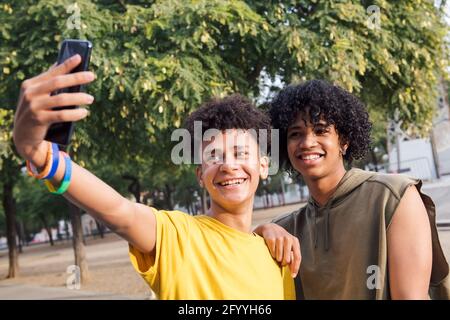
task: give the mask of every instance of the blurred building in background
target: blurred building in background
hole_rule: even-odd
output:
[[[446,88],[444,83],[442,82],[439,88],[440,94],[436,106],[436,113],[433,122],[433,128],[428,138],[416,138],[410,136],[400,129],[401,122],[391,121],[388,131],[388,149],[389,161],[384,171],[392,173],[403,173],[427,181],[435,180],[450,174],[450,116],[448,99],[446,95]]]

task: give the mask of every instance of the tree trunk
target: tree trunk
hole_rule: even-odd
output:
[[[187,210],[189,215],[192,215],[191,205],[189,202],[187,205]]]
[[[152,199],[152,195],[153,197],[152,193],[147,191],[144,195],[142,199],[142,203],[147,205],[149,204],[149,200]]]
[[[103,239],[104,237],[103,224],[100,222],[96,220],[95,219],[96,223],[97,229],[101,238]]]
[[[263,203],[263,207],[264,209],[267,208],[267,203],[266,194],[264,190],[263,193],[262,197]]]
[[[29,245],[29,240],[30,242],[29,238],[30,238],[29,236],[30,232],[29,234],[26,223],[22,222],[21,228],[22,226],[23,230],[24,240],[24,245],[27,246]]]
[[[284,179],[282,175],[280,180],[281,192],[281,200],[280,204],[284,206],[285,204],[285,197],[286,189],[285,191]]]
[[[253,65],[253,70],[248,74],[247,79],[248,83],[255,83],[259,77],[263,68],[264,64],[260,63],[262,64],[258,64],[254,66]]]
[[[66,220],[64,220],[65,228],[65,234],[66,240],[69,240],[70,239],[69,226],[69,225]]]
[[[2,201],[5,214],[6,218],[6,227],[7,239],[9,254],[9,269],[7,278],[13,278],[18,277],[19,273],[18,255],[17,238],[16,210],[15,201],[13,197],[13,183],[10,181],[3,181],[3,197]]]
[[[172,189],[169,184],[165,184],[164,196],[166,204],[167,211],[168,210],[173,210],[174,207],[172,199]]]
[[[72,239],[75,257],[75,264],[80,268],[81,276],[81,282],[86,283],[89,279],[89,274],[88,265],[86,259],[85,246],[83,242],[83,235],[81,219],[81,210],[73,204],[69,202],[69,209],[73,235]]]
[[[131,183],[128,188],[128,191],[133,194],[135,198],[137,203],[141,203],[141,189],[140,184],[138,178],[135,177],[130,175],[123,175],[122,178],[126,180],[130,180],[132,182]]]
[[[53,239],[51,227],[47,228],[46,229],[46,230],[49,236],[49,241],[51,246],[54,246],[54,241]]]
[[[23,236],[23,231],[21,227],[21,223],[20,222],[16,220],[16,228],[18,236],[18,248],[19,254],[22,253],[23,253],[23,241],[24,243]]]
[[[53,246],[54,246],[54,242],[53,240],[51,227],[49,227],[47,220],[44,216],[40,216],[40,219],[43,224],[44,228],[48,234],[49,238],[50,245]]]
[[[370,152],[372,157],[373,164],[374,162],[375,171],[378,172],[378,162],[376,154],[373,148],[370,148]]]
[[[207,193],[205,188],[202,188],[201,200],[202,202],[202,213],[205,215],[207,212]]]

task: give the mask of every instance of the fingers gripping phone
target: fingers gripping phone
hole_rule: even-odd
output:
[[[69,58],[77,54],[81,55],[81,63],[70,72],[74,73],[88,70],[89,63],[92,49],[92,45],[90,41],[84,40],[78,40],[68,39],[63,41],[58,55],[57,66]],[[46,135],[45,140],[53,142],[66,147],[70,142],[74,127],[74,122],[61,122],[59,123],[53,123],[49,128]],[[51,95],[56,95],[62,93],[75,93],[83,90],[83,86],[79,85],[80,86],[75,86],[58,90]],[[71,109],[78,108],[78,106],[67,106],[63,107],[54,107],[53,110]]]

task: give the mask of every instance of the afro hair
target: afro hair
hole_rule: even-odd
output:
[[[222,131],[229,129],[242,129],[244,130],[255,129],[258,140],[259,138],[259,129],[266,130],[267,134],[267,150],[270,150],[270,135],[271,123],[269,115],[256,107],[250,100],[239,94],[236,94],[220,99],[215,98],[203,104],[195,111],[191,113],[185,121],[184,126],[189,132],[191,136],[191,142],[192,150],[194,150],[194,141],[195,138],[194,123],[200,121],[202,125],[201,138],[208,129],[216,129]]]
[[[290,125],[293,124],[299,114],[304,115],[315,127],[321,120],[324,121],[329,125],[334,125],[341,142],[349,143],[344,158],[349,165],[354,160],[362,159],[367,152],[371,142],[370,133],[372,125],[369,119],[368,113],[364,106],[355,96],[338,86],[334,85],[322,80],[312,80],[301,84],[289,86],[279,92],[270,103],[270,108],[269,112],[272,122],[273,128],[279,129],[280,143],[280,162],[282,166],[290,172],[293,172],[293,168],[289,160],[287,152],[287,131]]]

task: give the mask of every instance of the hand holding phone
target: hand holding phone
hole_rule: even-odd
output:
[[[84,40],[78,40],[68,39],[63,41],[59,53],[57,63],[59,65],[69,58],[77,54],[81,55],[81,63],[70,72],[74,73],[88,70],[89,63],[92,49],[92,45],[90,41]],[[46,135],[45,140],[54,142],[60,145],[65,146],[69,144],[74,127],[74,122],[61,122],[59,123],[53,123],[49,128]],[[84,89],[82,85],[75,86],[58,90],[52,93],[52,95],[63,93],[73,93],[80,92]],[[71,109],[78,108],[78,106],[67,106],[63,107],[56,107],[52,109],[54,110]]]

